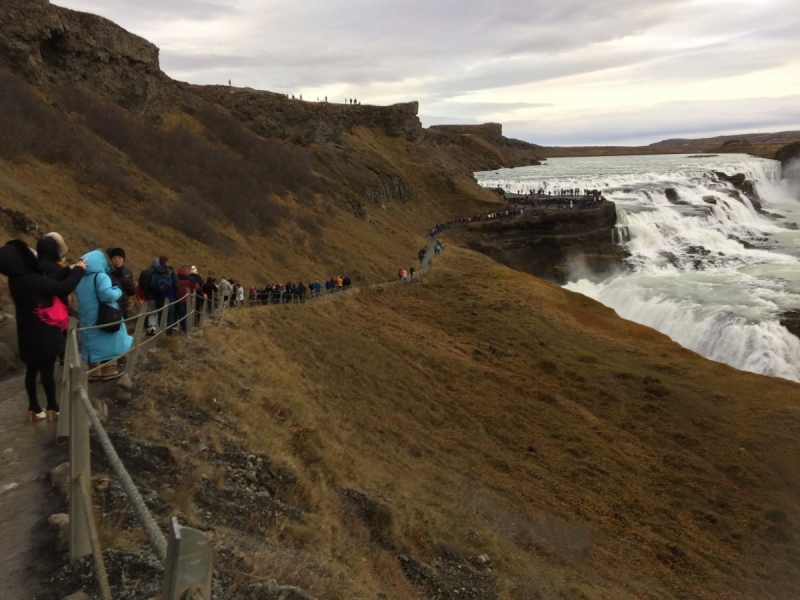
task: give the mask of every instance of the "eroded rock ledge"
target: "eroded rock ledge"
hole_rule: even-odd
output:
[[[473,250],[480,252],[509,267],[560,284],[582,277],[604,278],[622,267],[623,250],[614,243],[614,230],[616,223],[616,206],[611,202],[605,201],[599,207],[579,210],[535,210],[517,219],[506,221],[474,222],[451,234],[456,241]]]

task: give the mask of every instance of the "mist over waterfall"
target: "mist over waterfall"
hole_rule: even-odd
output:
[[[481,185],[502,188],[513,192],[543,189],[547,192],[560,188],[598,189],[617,206],[618,221],[614,239],[628,251],[624,272],[601,282],[581,278],[566,285],[568,289],[585,294],[616,310],[620,316],[657,329],[677,342],[709,358],[745,370],[800,381],[800,340],[779,322],[787,313],[800,310],[800,191],[781,179],[779,162],[742,155],[707,156],[665,155],[548,159],[548,165],[475,173]]]

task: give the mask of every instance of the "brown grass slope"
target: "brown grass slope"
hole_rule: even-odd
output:
[[[255,135],[222,107],[195,97],[189,106],[185,94],[174,96],[172,104],[153,117],[142,117],[86,89],[73,86],[32,87],[10,72],[0,72],[0,107],[5,118],[0,124],[0,207],[21,211],[36,221],[39,232],[55,230],[65,235],[73,258],[90,249],[119,245],[126,249],[130,266],[136,271],[148,266],[152,257],[166,252],[175,264],[196,264],[203,273],[231,277],[249,283],[321,278],[350,273],[358,281],[384,279],[401,267],[408,268],[428,226],[446,217],[467,214],[492,206],[497,197],[481,188],[464,172],[447,173],[440,163],[448,159],[425,144],[387,135],[382,129],[355,126],[339,134],[339,143],[298,145],[286,140]],[[22,233],[6,228],[8,237]],[[37,232],[28,232],[31,244]]]
[[[227,524],[223,515],[209,515],[216,543],[246,557],[228,574],[242,584],[272,578],[300,585],[319,598],[458,598],[796,598],[800,593],[800,566],[797,494],[800,490],[800,385],[735,370],[699,357],[652,330],[623,320],[597,302],[503,267],[467,250],[448,249],[428,275],[413,284],[358,291],[334,300],[294,309],[271,307],[231,313],[230,327],[207,329],[205,338],[171,347],[173,361],[144,381],[126,425],[130,433],[178,448],[181,439],[190,441],[184,458],[197,473],[208,472],[207,462],[193,449],[201,442],[217,450],[242,444],[248,452],[265,453],[297,475],[298,482],[285,500],[303,509],[300,518],[279,520],[262,532]],[[355,490],[372,500],[371,510],[355,512],[345,490]],[[415,578],[411,564],[440,575],[433,588]],[[477,570],[472,558],[485,552],[491,557],[491,573]],[[184,410],[194,413],[197,427],[182,420]],[[184,517],[192,516],[191,499],[182,503]],[[458,596],[462,583],[472,596]],[[452,570],[460,576],[449,580],[443,574]]]

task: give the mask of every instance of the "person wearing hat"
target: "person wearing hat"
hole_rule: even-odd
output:
[[[123,292],[118,301],[118,305],[123,314],[125,320],[128,316],[128,308],[129,298],[135,297],[135,282],[131,270],[125,266],[125,251],[119,247],[109,247],[106,252],[110,262],[112,269],[109,275],[112,281],[112,285],[117,287]]]
[[[197,296],[196,312],[195,317],[195,323],[199,325],[201,315],[204,307],[204,301],[206,297],[203,288],[205,281],[203,277],[199,273],[195,265],[190,267],[189,274],[189,279],[194,283],[198,285],[196,289],[200,290]]]
[[[49,277],[45,275],[35,252],[23,241],[15,239],[0,247],[0,274],[8,276],[8,286],[16,309],[17,335],[21,360],[26,364],[25,387],[29,399],[28,417],[30,421],[38,421],[47,418],[51,420],[58,416],[59,408],[56,396],[56,386],[54,376],[55,360],[65,347],[65,337],[63,333],[67,330],[69,319],[67,308],[60,299],[74,291],[82,279],[87,264],[83,259],[68,267],[63,267]],[[42,384],[47,398],[47,414],[43,411],[37,397],[37,375],[41,375]]]

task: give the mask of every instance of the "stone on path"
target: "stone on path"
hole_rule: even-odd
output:
[[[16,320],[12,318],[13,319],[5,320],[0,328],[0,343],[6,344],[17,357],[19,354]]]
[[[131,390],[133,385],[131,378],[127,374],[123,374],[116,382],[116,386],[125,390]]]
[[[62,600],[92,600],[91,597],[81,590],[63,598]]]
[[[0,342],[0,375],[10,372],[16,371],[19,361],[19,359],[12,349],[6,343]]]
[[[108,404],[105,399],[101,398],[92,398],[91,403],[101,422],[106,423],[109,413]]]
[[[5,485],[1,487],[0,488],[0,495],[17,487],[18,487],[18,483],[14,482]]]
[[[249,588],[246,596],[247,600],[315,600],[299,588],[292,586],[279,586],[275,580],[271,580],[266,583],[253,585]]]
[[[70,488],[69,484],[70,474],[70,467],[69,462],[65,462],[52,469],[48,473],[48,478],[62,496],[66,498],[68,497]]]
[[[69,525],[69,515],[62,513],[57,513],[49,516],[47,520],[48,524],[52,527],[59,530],[63,527]]]

